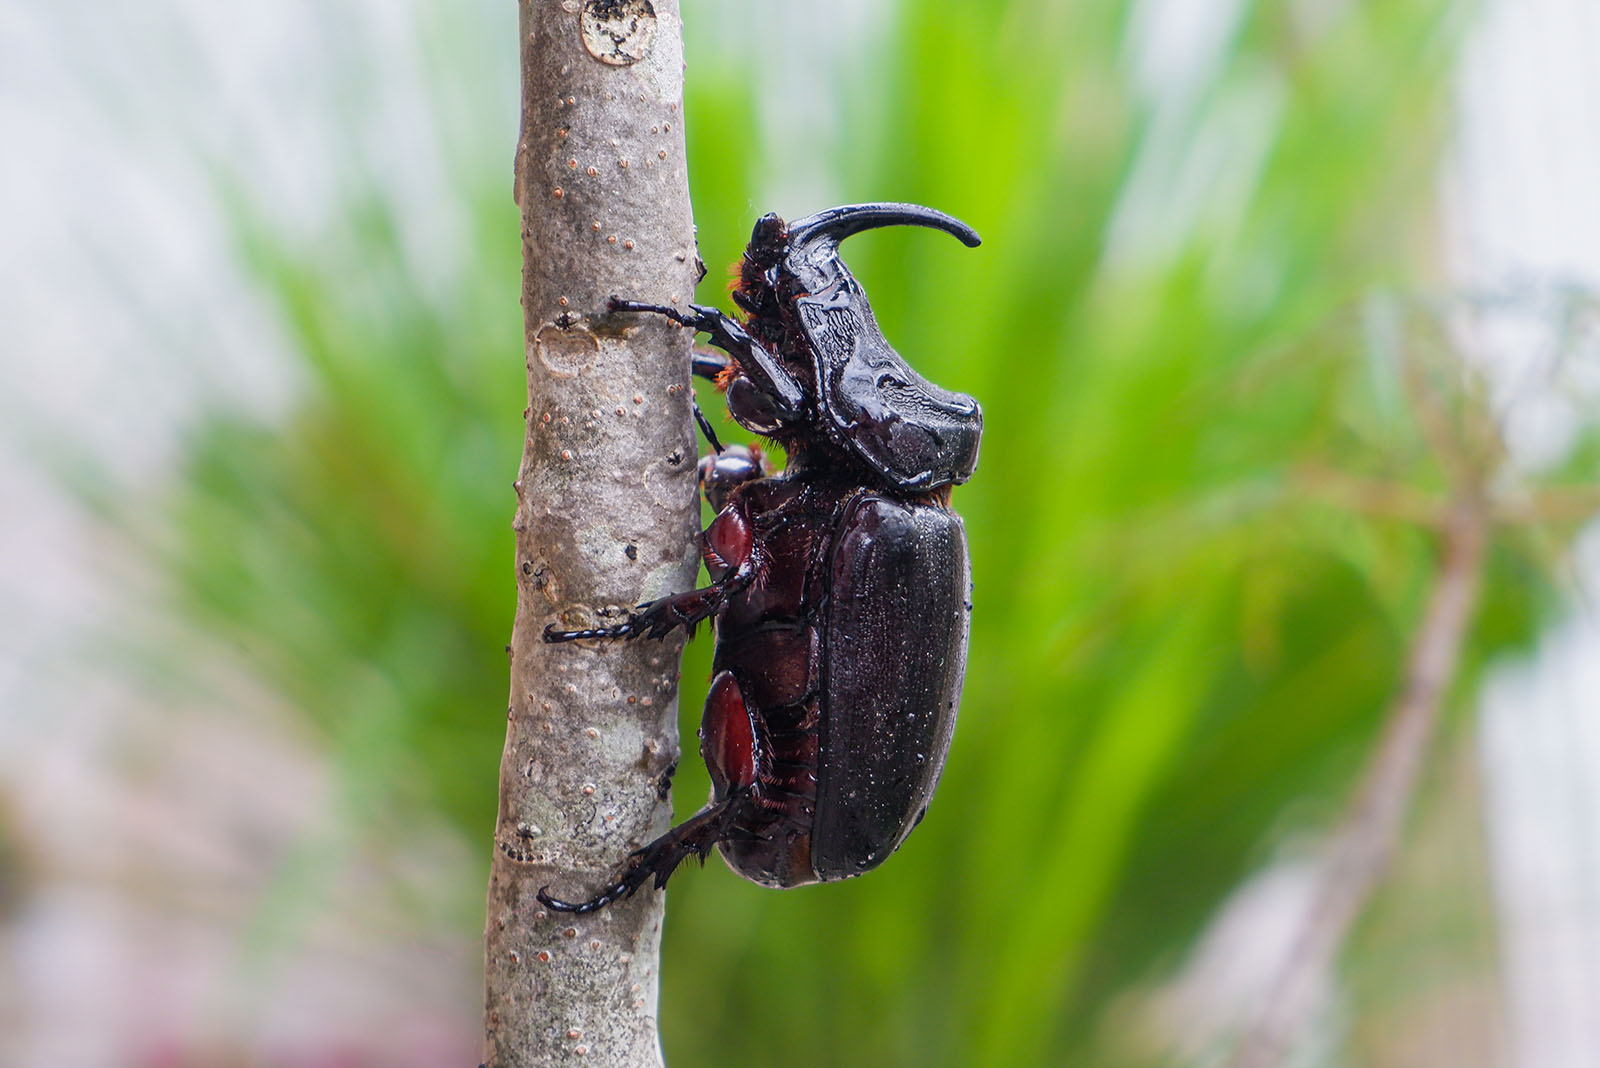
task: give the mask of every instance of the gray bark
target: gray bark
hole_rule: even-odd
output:
[[[690,334],[656,317],[607,315],[609,295],[684,305],[691,299],[698,267],[689,202],[681,114],[683,60],[677,0],[521,0],[522,125],[515,166],[517,200],[521,208],[529,406],[515,517],[518,602],[511,647],[511,688],[486,921],[485,1062],[493,1068],[579,1063],[633,1068],[661,1063],[655,1020],[662,895],[650,889],[588,917],[548,913],[534,896],[547,883],[557,896],[581,900],[613,878],[630,851],[665,830],[672,816],[666,786],[679,752],[675,724],[681,637],[607,645],[542,643],[546,624],[581,628],[643,600],[691,587],[696,573],[695,449],[689,385]]]

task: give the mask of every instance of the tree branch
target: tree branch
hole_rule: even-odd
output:
[[[1317,986],[1330,971],[1343,944],[1385,872],[1398,843],[1476,605],[1492,521],[1487,507],[1473,494],[1452,512],[1442,532],[1442,565],[1409,657],[1403,689],[1395,700],[1382,735],[1325,858],[1311,910],[1276,982],[1268,988],[1265,1003],[1237,1047],[1234,1068],[1271,1068],[1288,1062],[1292,1043],[1302,1033],[1315,1005]]]
[[[1379,480],[1348,473],[1326,464],[1311,463],[1302,465],[1295,473],[1294,483],[1311,497],[1352,512],[1371,517],[1404,521],[1432,531],[1442,531],[1452,522],[1448,501],[1441,497],[1435,497],[1404,483]]]
[[[692,584],[696,568],[695,443],[690,425],[689,335],[660,318],[612,317],[605,308],[611,294],[664,303],[687,303],[698,277],[681,120],[683,56],[677,0],[519,0],[523,102],[514,186],[522,217],[528,408],[516,514],[518,603],[510,648],[511,689],[487,909],[485,966],[486,1064],[497,1068],[571,1063],[634,1068],[661,1064],[655,1017],[662,896],[649,891],[588,917],[546,913],[534,896],[547,883],[560,895],[580,898],[612,877],[629,852],[665,829],[671,816],[667,787],[678,753],[675,724],[680,638],[604,646],[543,644],[541,631],[553,621],[572,626]]]

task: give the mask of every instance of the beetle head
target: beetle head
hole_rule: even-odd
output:
[[[750,316],[771,315],[775,309],[775,295],[773,289],[774,269],[782,259],[787,247],[787,228],[784,220],[774,213],[768,213],[757,220],[739,266],[739,278],[731,294],[733,301]]]
[[[770,212],[758,219],[753,228],[752,235],[744,256],[755,266],[764,271],[777,264],[788,248],[788,230],[784,221],[775,213]]]
[[[917,225],[943,230],[973,248],[981,242],[975,231],[951,216],[914,204],[874,203],[832,208],[789,224],[784,236],[781,221],[770,215],[757,222],[748,256],[772,257],[774,291],[789,302],[813,350],[818,413],[832,436],[896,488],[933,489],[966,481],[976,466],[982,426],[981,408],[973,397],[941,389],[915,372],[884,338],[861,287],[840,258],[837,245],[847,237],[864,230],[893,225]],[[782,252],[769,251],[775,238],[783,242]]]

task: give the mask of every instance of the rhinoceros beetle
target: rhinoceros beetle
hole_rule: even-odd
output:
[[[914,204],[876,203],[833,208],[789,224],[771,213],[757,220],[731,297],[748,316],[743,324],[708,306],[690,305],[688,310],[612,298],[611,311],[660,314],[705,334],[721,353],[697,352],[692,370],[723,385],[731,417],[744,428],[783,445],[790,461],[784,473],[769,476],[753,448],[719,446],[698,465],[699,483],[716,516],[700,538],[710,586],[642,604],[617,625],[585,630],[545,629],[546,642],[655,636],[715,619],[714,671],[699,736],[714,788],[707,808],[632,855],[615,880],[589,899],[569,903],[540,890],[539,901],[557,911],[590,912],[631,894],[652,878],[659,889],[690,854],[703,858],[717,845],[735,872],[764,886],[787,887],[854,877],[878,865],[901,844],[926,811],[950,744],[963,678],[971,608],[969,559],[962,520],[948,507],[951,487],[969,479],[977,462],[983,415],[975,399],[939,388],[918,375],[885,341],[862,289],[838,255],[842,239],[869,228],[912,224],[944,230],[974,248],[979,235],[950,216]]]

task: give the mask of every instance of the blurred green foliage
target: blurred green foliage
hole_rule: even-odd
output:
[[[898,7],[851,68],[848,90],[818,97],[839,132],[821,151],[846,198],[919,200],[962,216],[986,238],[975,253],[931,233],[889,232],[856,239],[849,251],[889,335],[927,377],[981,398],[988,424],[980,473],[955,495],[973,543],[977,609],[957,740],[930,816],[897,857],[866,880],[774,894],[714,871],[674,879],[663,969],[663,1032],[669,1063],[786,1066],[1119,1064],[1145,1053],[1114,1023],[1119,996],[1164,976],[1226,894],[1268,857],[1284,830],[1330,822],[1392,693],[1434,564],[1431,540],[1408,525],[1340,510],[1303,493],[1296,473],[1322,463],[1429,492],[1443,484],[1381,343],[1382,293],[1427,281],[1430,204],[1457,28],[1446,0],[1312,6],[1244,0],[1213,52],[1186,75],[1140,56],[1153,3],[927,3]],[[187,607],[327,735],[359,818],[381,841],[419,812],[444,812],[489,855],[513,589],[510,524],[523,399],[516,212],[508,197],[510,136],[501,155],[452,172],[475,245],[443,284],[418,277],[376,172],[355,183],[342,224],[312,246],[280,237],[244,194],[231,194],[242,250],[284,315],[304,382],[289,418],[264,426],[221,414],[192,440],[187,481],[173,503],[172,565]],[[765,204],[757,145],[759,50],[727,55],[712,0],[685,0],[691,178],[705,261],[732,262],[759,210],[805,213],[821,204]],[[1521,544],[1498,544],[1472,664],[1531,633],[1548,568]],[[710,659],[702,636],[684,669],[683,735],[692,740]],[[685,815],[706,795],[704,771],[686,759],[676,802]],[[459,74],[479,61],[444,48],[431,61]],[[463,896],[481,900],[484,869],[460,872]]]

